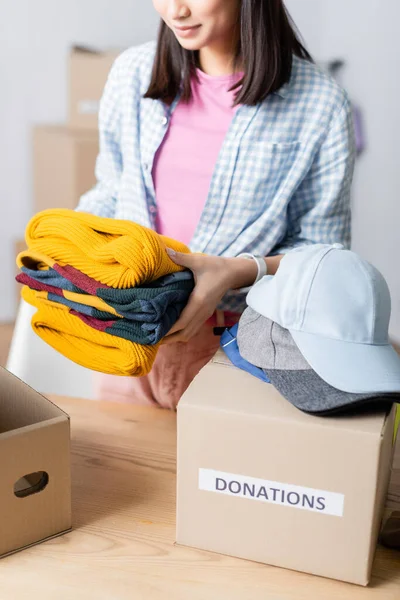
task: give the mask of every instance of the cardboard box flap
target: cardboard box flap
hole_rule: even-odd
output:
[[[0,435],[4,433],[53,419],[59,417],[70,418],[63,411],[50,401],[40,394],[28,386],[4,368],[0,368]]]
[[[71,49],[71,51],[75,53],[92,54],[99,54],[100,52],[98,49],[94,49],[94,48],[82,45],[76,44],[74,44]]]
[[[190,406],[202,409],[233,412],[237,412],[247,416],[256,415],[260,418],[275,418],[280,420],[293,421],[298,425],[329,428],[354,431],[364,434],[383,434],[383,425],[382,415],[386,410],[365,411],[357,413],[357,419],[347,415],[338,416],[320,417],[304,413],[295,407],[288,401],[272,386],[233,366],[222,350],[211,361],[213,369],[206,368],[199,374],[190,387],[191,393],[186,393],[178,406],[178,411]],[[227,370],[229,374],[229,386],[227,386]]]
[[[72,46],[71,51],[72,55],[82,55],[86,57],[90,57],[91,56],[95,57],[97,56],[101,57],[106,56],[115,56],[119,54],[122,50],[115,48],[96,48],[77,44]]]
[[[97,131],[80,129],[79,128],[67,127],[64,125],[56,125],[40,124],[33,127],[34,136],[34,140],[36,143],[35,152],[39,152],[44,150],[40,146],[44,144],[43,140],[50,139],[56,144],[59,140],[67,140],[76,143],[87,141],[97,144],[99,135]]]

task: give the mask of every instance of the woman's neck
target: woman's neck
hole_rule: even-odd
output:
[[[235,60],[235,55],[232,49],[232,42],[230,41],[229,45],[222,44],[218,47],[215,46],[211,47],[210,46],[203,48],[199,51],[199,61],[201,70],[207,74],[213,76],[229,75],[241,70],[242,64]]]

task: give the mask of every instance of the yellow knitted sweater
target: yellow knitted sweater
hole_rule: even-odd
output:
[[[55,263],[71,266],[100,282],[119,289],[125,289],[155,280],[165,275],[183,270],[169,258],[165,251],[166,246],[183,253],[191,252],[187,246],[177,241],[158,234],[147,228],[129,221],[99,217],[91,214],[64,209],[53,209],[40,212],[31,219],[26,229],[25,236],[28,250],[19,254],[17,261],[18,266],[29,266],[30,261],[37,264],[36,256],[41,253],[47,257],[47,267]]]
[[[133,287],[182,269],[169,258],[165,250],[167,246],[179,252],[190,252],[185,245],[132,222],[103,218],[89,214],[60,209],[43,211],[31,219],[26,230],[27,250],[19,254],[16,264],[46,269],[56,263],[62,266],[69,265],[100,282],[119,289]],[[45,342],[76,363],[93,370],[116,375],[141,376],[150,372],[160,344],[153,346],[143,346],[92,328],[70,312],[68,307],[43,298],[41,293],[24,287],[21,294],[24,300],[36,307],[37,311],[32,320],[32,328]]]

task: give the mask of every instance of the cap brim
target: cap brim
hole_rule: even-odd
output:
[[[346,392],[357,393],[400,393],[400,357],[391,345],[381,345],[359,344],[340,341],[294,330],[289,330],[298,347],[310,365],[323,380],[335,388]]]
[[[313,369],[303,370],[264,369],[273,386],[292,404],[297,408],[308,413],[322,416],[347,412],[365,406],[381,409],[387,409],[395,402],[400,400],[400,395],[394,394],[367,393],[363,394],[350,393],[339,390],[326,383]]]

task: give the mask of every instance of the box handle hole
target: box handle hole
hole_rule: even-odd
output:
[[[41,471],[40,472],[32,473],[24,476],[17,481],[14,486],[14,493],[16,497],[20,498],[24,498],[30,496],[43,490],[47,485],[49,481],[48,473]]]

